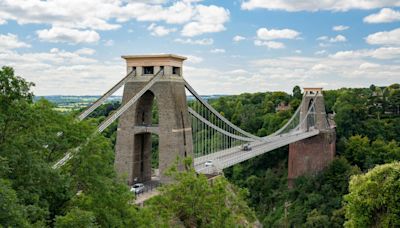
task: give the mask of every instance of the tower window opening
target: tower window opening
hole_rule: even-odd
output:
[[[154,74],[154,67],[152,66],[144,66],[143,69],[143,74]]]
[[[175,75],[181,75],[181,68],[179,67],[173,67],[172,69],[172,73]]]

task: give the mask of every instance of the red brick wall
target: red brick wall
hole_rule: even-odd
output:
[[[293,184],[293,180],[300,176],[305,175],[311,175],[317,173],[326,167],[334,159],[336,148],[336,135],[334,130],[327,132],[321,132],[319,135],[293,143],[289,145],[288,173],[288,184],[290,188]]]

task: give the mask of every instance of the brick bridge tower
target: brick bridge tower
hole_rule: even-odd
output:
[[[165,183],[169,179],[164,175],[167,168],[176,162],[177,157],[183,158],[189,156],[193,157],[191,127],[188,111],[184,82],[182,75],[182,65],[185,57],[167,54],[163,55],[139,55],[121,56],[126,60],[128,72],[132,70],[136,70],[136,75],[127,82],[124,87],[122,102],[123,104],[127,102],[145,86],[147,82],[161,70],[161,76],[149,90],[143,94],[139,100],[133,105],[120,117],[117,131],[116,146],[115,167],[118,174],[126,178],[127,184],[132,184],[136,181],[143,182],[151,180],[152,166],[151,168],[152,148],[151,134],[157,134],[159,137],[159,168],[161,181]],[[158,125],[152,122],[152,105],[155,100],[157,103],[159,120]]]
[[[309,115],[308,120],[303,122],[301,129],[306,130],[313,127],[320,131],[319,135],[293,143],[289,145],[288,172],[288,183],[289,187],[293,187],[293,181],[298,177],[304,175],[310,175],[315,174],[325,168],[334,159],[336,148],[336,135],[334,123],[328,119],[325,108],[324,99],[322,92],[322,88],[304,88],[304,96],[301,105],[300,116],[300,120],[303,120],[307,113],[311,104],[315,101],[315,104],[311,111],[314,115]]]

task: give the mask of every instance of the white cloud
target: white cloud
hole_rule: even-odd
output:
[[[245,37],[239,35],[235,35],[237,36],[234,36],[232,40],[235,42],[239,42],[246,39]]]
[[[186,59],[187,62],[195,64],[203,62],[203,58],[201,57],[192,55],[184,54],[183,56],[187,57],[187,61]]]
[[[379,13],[369,15],[362,20],[367,23],[387,23],[391,22],[400,21],[400,11],[396,11],[389,8],[382,8]]]
[[[334,43],[339,42],[343,42],[347,41],[346,37],[342,35],[338,35],[335,37],[333,37],[329,39],[329,42]]]
[[[36,0],[24,1],[26,0],[4,0],[0,2],[0,23],[5,23],[9,20],[13,20],[20,24],[47,24],[54,28],[61,28],[85,31],[113,30],[121,27],[121,23],[131,20],[155,22],[164,22],[170,24],[176,24],[183,25],[182,35],[187,36],[193,36],[222,31],[226,29],[224,25],[229,19],[229,11],[225,8],[213,5],[205,5],[198,3],[202,1],[192,0],[166,1],[136,1],[114,0],[71,0],[67,1],[59,0],[50,0],[46,1]],[[166,30],[158,27],[158,31],[154,32],[155,35],[165,34]]]
[[[215,41],[211,38],[207,38],[194,40],[189,38],[188,39],[184,39],[178,38],[173,41],[184,44],[201,45],[212,45],[214,42]]]
[[[283,43],[274,41],[267,41],[255,40],[254,43],[255,46],[265,46],[269,48],[270,49],[280,49],[285,48],[285,45]]]
[[[365,58],[371,58],[387,60],[400,58],[400,47],[380,47],[382,48],[374,49],[366,49],[358,50],[344,51],[340,51],[330,56],[333,58],[340,59],[344,59]]]
[[[334,31],[342,31],[346,30],[350,28],[349,26],[339,25],[335,26],[333,26],[332,29]]]
[[[371,34],[366,37],[366,41],[368,44],[377,45],[392,45],[399,46],[400,44],[400,28],[395,29],[390,31],[384,31]]]
[[[336,11],[347,11],[353,9],[365,9],[363,10],[372,9],[386,7],[396,7],[400,6],[400,2],[397,0],[339,0],[331,1],[329,0],[311,1],[275,0],[246,0],[241,3],[241,8],[247,10],[251,10],[259,8],[262,8],[270,10],[282,10],[291,12],[302,11],[317,11],[321,10]]]
[[[325,41],[329,39],[329,37],[327,36],[321,36],[316,39],[320,41]]]
[[[78,51],[73,52],[78,55],[91,55],[95,54],[96,51],[94,49],[86,48],[82,48],[80,49],[76,50]],[[57,48],[56,50],[58,50]]]
[[[87,56],[94,54],[94,50],[86,48],[79,49],[73,52],[53,48],[46,52],[22,53],[11,51],[0,54],[0,63],[14,67],[17,74],[25,78],[29,81],[35,82],[36,86],[33,88],[36,95],[52,95],[59,94],[64,95],[79,94],[83,95],[86,94],[97,95],[102,94],[108,90],[111,86],[117,82],[124,76],[126,69],[122,62],[113,63],[108,61],[103,62]]]
[[[158,37],[165,36],[172,32],[175,32],[176,30],[176,28],[172,28],[170,29],[166,28],[163,26],[158,26],[154,23],[152,23],[147,29],[150,31],[152,36],[156,36]]]
[[[105,46],[113,46],[115,42],[113,41],[115,40],[106,40],[104,43]]]
[[[348,39],[344,36],[342,35],[338,35],[334,37],[322,36],[321,36],[316,39],[318,41],[322,41],[319,44],[319,46],[325,48],[331,45],[331,43],[346,42],[347,40]]]
[[[206,33],[211,33],[218,32],[226,30],[224,25],[229,19],[229,12],[227,9],[213,5],[207,6],[201,5],[196,6],[196,12],[197,12],[193,18],[193,21],[186,24],[181,31],[181,35],[191,37],[199,35]]]
[[[388,64],[379,64],[372,61],[366,61],[360,58],[346,59],[334,58],[330,56],[312,57],[289,56],[284,57],[261,59],[251,61],[250,65],[251,69],[259,73],[253,73],[265,76],[263,79],[276,86],[272,88],[268,87],[274,90],[281,89],[288,91],[295,85],[306,86],[312,86],[319,85],[328,89],[353,86],[358,87],[366,87],[372,84],[379,84],[386,85],[397,82],[400,75],[400,66]],[[259,86],[255,86],[254,89],[261,91]],[[281,83],[283,79],[286,83]]]
[[[300,50],[295,50],[294,52],[297,54],[301,54],[303,52]]]
[[[9,33],[7,34],[0,34],[0,51],[3,51],[10,50],[18,48],[31,47],[30,45],[26,43],[19,40],[17,35]]]
[[[96,32],[92,30],[80,30],[67,28],[57,27],[53,27],[50,29],[38,30],[37,33],[38,37],[42,40],[52,42],[56,42],[77,43],[94,43],[96,42],[100,39],[100,35]]]
[[[294,30],[290,29],[280,29],[282,30],[272,29],[268,30],[267,28],[261,28],[257,30],[257,38],[263,40],[285,39],[293,39],[297,38],[300,34],[300,33]]]
[[[321,50],[317,51],[313,54],[318,55],[323,55],[327,53],[327,51],[325,50]]]
[[[224,53],[227,51],[224,49],[219,49],[218,48],[210,50],[211,53]]]
[[[328,41],[332,43],[339,42],[343,42],[347,41],[346,37],[342,35],[337,35],[336,37],[332,37],[330,38],[327,36],[321,36],[316,39],[316,40],[321,41]]]

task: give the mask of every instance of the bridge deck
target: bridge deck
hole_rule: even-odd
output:
[[[252,149],[249,151],[243,151],[239,146],[207,155],[199,157],[194,159],[194,165],[197,172],[207,174],[215,172],[234,165],[249,159],[265,153],[294,142],[314,136],[319,134],[319,130],[312,130],[307,132],[302,131],[298,131],[286,134],[270,137],[262,141],[250,143]],[[212,160],[213,166],[206,167],[204,163],[209,160]]]

